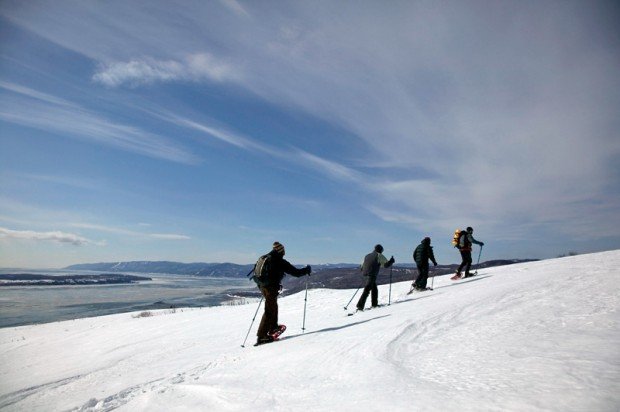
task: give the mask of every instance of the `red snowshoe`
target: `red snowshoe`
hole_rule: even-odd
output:
[[[280,335],[286,330],[286,326],[284,325],[277,325],[279,326],[267,334],[275,341],[278,340]]]

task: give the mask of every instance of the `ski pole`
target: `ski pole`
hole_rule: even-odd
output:
[[[256,317],[261,305],[262,301],[263,301],[263,297],[261,297],[261,299],[259,302],[259,304],[253,318],[250,326],[247,333],[242,345],[241,346],[241,347],[245,347],[245,344],[249,335],[251,329]]]
[[[480,249],[478,259],[476,266],[476,271],[475,269],[474,275],[477,275],[478,272],[478,268],[480,260],[482,250],[483,246],[481,246]]]
[[[391,305],[391,292],[392,276],[392,267],[390,267],[390,278],[389,295],[388,306]]]
[[[304,311],[302,327],[302,331],[306,332],[305,331],[305,327],[306,311],[307,300],[308,290],[308,282],[306,278],[306,286],[304,304]]]
[[[361,288],[361,287],[357,289],[350,300],[344,308],[344,310],[347,310],[349,305],[352,301],[356,295],[357,293]]]
[[[431,284],[431,289],[435,288],[434,287],[434,280],[435,274],[433,273]]]

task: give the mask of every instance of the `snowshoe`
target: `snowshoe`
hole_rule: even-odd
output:
[[[274,340],[279,340],[279,336],[286,330],[286,326],[284,325],[278,325],[278,327],[267,334]]]
[[[457,272],[457,273],[449,279],[453,280],[457,280],[462,278],[462,275],[461,274]]]

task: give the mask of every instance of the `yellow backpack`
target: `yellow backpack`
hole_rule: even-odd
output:
[[[457,248],[459,247],[460,241],[461,236],[466,234],[466,231],[460,229],[456,229],[452,240],[452,245]]]

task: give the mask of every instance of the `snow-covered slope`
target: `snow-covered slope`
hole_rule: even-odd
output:
[[[282,341],[253,348],[260,311],[245,348],[240,347],[258,304],[179,311],[138,318],[124,314],[0,330],[0,410],[39,411],[68,410],[145,410],[260,411],[275,410],[402,411],[419,410],[446,411],[489,410],[616,411],[620,409],[620,337],[619,316],[620,250],[602,253],[487,269],[479,276],[453,283],[447,276],[435,279],[435,290],[407,296],[409,283],[392,284],[392,305],[347,316],[343,308],[355,290],[312,290],[308,292],[306,330],[302,333],[304,293],[280,299],[280,322],[289,325]],[[389,286],[380,287],[380,301],[387,304]]]

